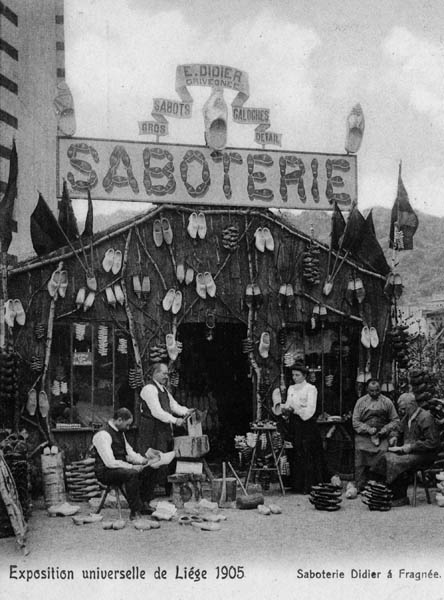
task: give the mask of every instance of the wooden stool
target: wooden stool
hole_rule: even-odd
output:
[[[415,507],[417,502],[417,494],[418,474],[420,474],[422,484],[424,488],[426,496],[427,502],[429,504],[431,504],[431,500],[429,490],[429,486],[426,474],[427,468],[415,470],[414,474],[413,483],[412,506]]]
[[[104,486],[100,484],[104,489],[99,505],[96,511],[96,515],[100,513],[105,503],[107,497],[110,492],[113,491],[115,492],[117,505],[119,513],[119,519],[122,520],[122,512],[120,496],[121,488],[117,485],[112,485]]]

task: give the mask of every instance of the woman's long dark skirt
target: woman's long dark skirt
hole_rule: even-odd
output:
[[[291,471],[290,476],[291,485],[293,490],[298,493],[309,493],[312,486],[320,483],[329,481],[331,475],[326,464],[322,442],[318,426],[314,418],[304,421],[297,415],[290,415],[290,438],[294,448],[289,452],[290,466]]]

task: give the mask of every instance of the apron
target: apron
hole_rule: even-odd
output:
[[[372,466],[377,458],[387,451],[388,445],[388,439],[386,438],[380,439],[380,443],[379,446],[375,446],[368,435],[355,434],[355,449],[360,455],[365,466]],[[387,414],[385,409],[373,409],[369,408],[366,412],[366,418],[365,423],[370,427],[376,427],[378,430],[387,424]]]
[[[144,454],[149,447],[163,452],[167,452],[171,450],[173,445],[173,438],[172,425],[159,420],[153,417],[149,408],[143,400],[140,405],[141,409],[141,417],[139,426],[138,447],[139,453]],[[169,396],[166,390],[162,390],[154,383],[158,392],[159,402],[163,410],[168,413],[172,414],[170,409]]]

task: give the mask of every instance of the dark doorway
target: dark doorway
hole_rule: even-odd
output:
[[[209,435],[211,449],[209,458],[213,459],[226,456],[234,453],[234,435],[243,433],[249,429],[249,424],[252,419],[252,401],[251,380],[249,376],[249,367],[246,355],[242,353],[242,341],[246,336],[246,326],[235,324],[216,324],[215,328],[210,330],[203,324],[184,324],[179,327],[178,337],[183,343],[180,368],[180,381],[177,399],[187,406],[193,406],[209,412],[203,431]]]

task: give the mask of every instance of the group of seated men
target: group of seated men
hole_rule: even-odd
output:
[[[385,482],[393,491],[393,506],[408,504],[407,489],[411,473],[420,468],[430,466],[436,458],[440,444],[438,427],[430,412],[419,407],[414,394],[410,392],[401,394],[397,402],[397,411],[392,401],[381,393],[379,382],[371,379],[367,385],[367,394],[358,399],[354,408],[352,421],[355,434],[355,476],[358,492],[362,491],[368,479],[374,479]]]

